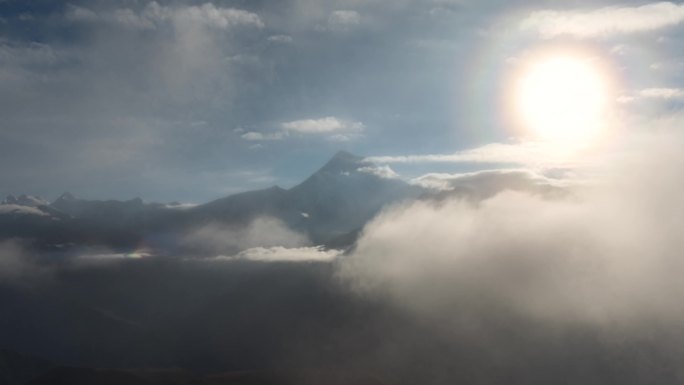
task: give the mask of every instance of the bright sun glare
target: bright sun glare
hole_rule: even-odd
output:
[[[526,69],[518,80],[515,92],[516,111],[523,125],[540,139],[555,142],[584,142],[596,139],[605,124],[608,94],[606,81],[598,69],[590,61],[570,56],[557,56],[537,61]]]

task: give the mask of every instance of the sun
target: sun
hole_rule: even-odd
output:
[[[535,60],[523,70],[515,85],[514,98],[516,115],[523,126],[540,140],[567,143],[582,143],[596,139],[605,125],[608,100],[608,83],[598,67],[589,59],[560,55]]]

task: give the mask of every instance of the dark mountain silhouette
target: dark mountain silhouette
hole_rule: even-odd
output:
[[[339,246],[341,240],[353,240],[353,235],[384,206],[396,201],[419,196],[422,190],[403,181],[377,175],[377,166],[357,156],[341,150],[320,169],[300,184],[288,190],[275,186],[267,189],[240,193],[190,208],[154,203],[145,203],[139,198],[126,201],[108,200],[104,201],[79,199],[70,193],[65,193],[49,205],[36,198],[22,198],[8,197],[0,207],[0,238],[21,238],[33,240],[40,246],[50,248],[59,245],[100,245],[119,250],[133,249],[142,243],[154,245],[162,249],[172,247],[175,243],[167,241],[198,227],[214,223],[245,225],[259,217],[270,217],[280,220],[293,230],[307,234],[315,244],[326,244],[329,240]]]
[[[377,166],[347,152],[340,151],[320,169],[300,184],[288,190],[276,186],[269,189],[239,194],[211,202],[191,210],[188,214],[200,216],[205,222],[214,220],[247,222],[257,216],[268,216],[280,219],[294,229],[302,231],[310,236],[315,243],[324,243],[329,240],[336,239],[361,227],[384,206],[395,201],[416,197],[420,194],[421,190],[401,180],[384,178],[371,172]]]

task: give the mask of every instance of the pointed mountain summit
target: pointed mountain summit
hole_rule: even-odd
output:
[[[373,165],[369,162],[365,161],[365,157],[358,156],[345,151],[339,151],[316,173],[325,172],[333,173],[346,172],[353,172],[364,166]]]
[[[58,197],[56,201],[72,201],[76,200],[76,197],[69,192],[65,192]]]
[[[377,167],[371,162],[366,161],[364,157],[358,156],[345,151],[338,151],[328,162],[304,181],[290,190],[297,191],[313,184],[325,184],[343,182],[348,182],[349,176],[360,176],[359,169],[370,167]],[[345,181],[339,180],[341,177]]]
[[[245,192],[219,199],[197,207],[189,211],[192,223],[224,222],[233,223],[247,223],[255,218],[267,216],[279,219],[293,229],[308,235],[314,243],[323,243],[330,239],[336,238],[359,229],[387,204],[420,195],[420,189],[399,179],[384,178],[367,171],[378,167],[364,157],[355,155],[345,151],[339,151],[319,169],[301,183],[287,190],[277,187],[261,190]]]
[[[66,192],[61,195],[49,205],[54,208],[65,212],[69,212],[74,210],[75,206],[77,206],[79,200],[73,195],[69,192]]]
[[[84,203],[69,192],[65,192],[56,199],[50,206],[67,214],[75,216],[80,215],[84,211],[83,207]]]
[[[368,171],[379,167],[363,157],[344,151],[339,151],[320,169],[300,184],[289,190],[291,205],[307,215],[306,230],[315,242],[340,236],[360,228],[387,204],[419,195],[418,189],[402,180],[383,178],[374,173]]]

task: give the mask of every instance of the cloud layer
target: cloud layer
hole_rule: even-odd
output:
[[[314,247],[308,247],[288,248],[280,246],[267,248],[265,247],[258,247],[252,248],[242,251],[233,257],[224,257],[230,259],[245,260],[267,262],[328,262],[333,260],[340,256],[342,252],[338,250],[325,250],[322,246]]]
[[[388,209],[366,227],[353,255],[344,267],[342,275],[363,291],[388,296],[399,304],[428,317],[456,316],[463,312],[495,311],[512,312],[522,317],[557,322],[580,322],[596,325],[611,322],[624,326],[647,321],[654,317],[669,324],[680,322],[684,315],[677,303],[684,290],[678,275],[683,263],[680,253],[684,246],[679,230],[684,222],[684,200],[679,192],[684,186],[684,179],[677,171],[684,163],[684,158],[675,143],[683,143],[681,135],[675,134],[642,143],[642,149],[620,165],[616,165],[600,186],[576,190],[570,195],[544,195],[520,189],[502,192],[482,201],[463,201],[458,195],[437,203],[427,201],[411,203]],[[483,174],[452,179],[454,183],[477,182]]]
[[[560,180],[554,180],[527,170],[490,170],[461,174],[431,173],[412,179],[411,183],[422,187],[436,190],[457,192],[465,197],[472,198],[479,200],[490,197],[507,190],[522,191],[527,193],[551,196],[557,194],[561,195],[565,192],[561,186],[568,182],[566,177]]]
[[[368,161],[384,164],[390,163],[411,164],[434,163],[471,163],[494,164],[513,164],[531,167],[540,166],[553,166],[558,167],[576,165],[580,159],[587,159],[592,155],[583,156],[584,149],[567,146],[563,143],[551,143],[531,141],[522,141],[515,143],[493,143],[470,149],[464,150],[449,154],[433,154],[386,156],[372,156],[367,158]]]
[[[181,242],[181,246],[187,249],[190,253],[213,256],[224,255],[232,255],[245,250],[259,247],[264,248],[278,247],[289,248],[295,248],[310,245],[307,237],[288,228],[282,221],[273,218],[263,217],[254,220],[246,225],[240,225],[208,224],[188,233]]]
[[[545,38],[550,38],[560,35],[572,35],[584,38],[605,36],[652,31],[679,24],[684,20],[684,5],[668,2],[660,2],[636,6],[613,6],[587,11],[558,11],[546,10],[532,12],[520,25],[520,29],[536,31]]]

